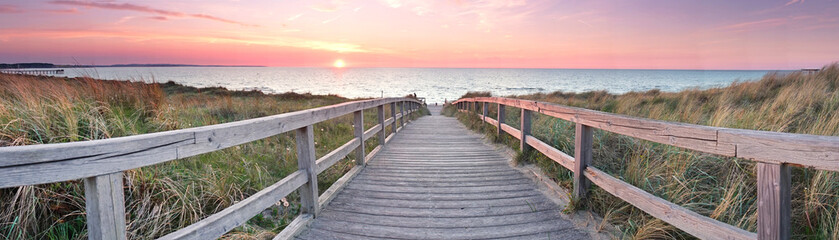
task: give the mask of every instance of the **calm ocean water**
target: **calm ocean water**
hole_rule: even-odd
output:
[[[455,99],[469,91],[488,91],[497,96],[515,95],[556,91],[579,92],[595,90],[605,90],[612,93],[658,89],[665,91],[678,91],[690,88],[708,88],[726,86],[735,81],[751,81],[759,79],[769,71],[693,70],[636,70],[560,69],[464,69],[442,68],[351,68],[345,69],[313,68],[251,67],[107,67],[94,69],[88,68],[66,69],[65,75],[71,77],[86,75],[102,79],[125,80],[137,80],[162,82],[171,81],[195,87],[219,86],[237,90],[254,89],[270,93],[294,91],[302,93],[309,92],[315,94],[336,94],[347,97],[358,97],[403,96],[410,93],[414,93],[432,103]]]

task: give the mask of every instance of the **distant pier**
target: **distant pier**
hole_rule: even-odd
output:
[[[36,75],[57,74],[64,74],[64,69],[37,69],[39,70],[33,69],[26,70],[22,69],[0,69],[0,73],[15,74],[23,74]]]

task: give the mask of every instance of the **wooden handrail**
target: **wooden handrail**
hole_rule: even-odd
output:
[[[274,184],[239,202],[196,223],[167,235],[160,239],[215,239],[243,223],[295,190],[300,190],[303,213],[279,235],[274,239],[286,239],[291,237],[316,216],[321,205],[328,203],[334,193],[363,168],[365,162],[373,157],[398,130],[395,122],[400,121],[400,127],[407,123],[406,117],[424,105],[420,101],[409,98],[385,98],[349,102],[311,109],[240,121],[194,128],[91,141],[37,145],[5,147],[0,148],[0,188],[59,182],[84,178],[86,202],[88,233],[90,239],[126,239],[123,184],[123,171],[165,162],[214,151],[262,139],[290,131],[296,131],[298,163],[300,169]],[[354,113],[354,138],[345,144],[319,159],[315,159],[312,124]],[[354,149],[357,154],[359,165],[339,179],[323,196],[318,196],[317,175],[351,153]],[[378,124],[367,131],[363,128],[363,110],[371,108],[378,109]],[[378,134],[380,145],[368,154],[364,153],[364,141]],[[384,106],[390,104],[393,116],[384,120]],[[393,132],[386,139],[384,126],[393,124]],[[400,113],[396,114],[396,103],[400,106]]]
[[[481,116],[482,120],[496,126],[499,134],[503,131],[519,139],[522,145],[521,149],[526,150],[530,147],[544,154],[566,168],[574,172],[574,197],[584,198],[588,183],[592,182],[612,194],[648,213],[695,236],[702,238],[748,239],[788,239],[790,235],[790,165],[839,172],[839,137],[784,133],[704,126],[639,118],[550,103],[501,97],[477,97],[460,99],[452,103],[460,112],[473,112]],[[709,153],[752,160],[757,162],[758,194],[758,220],[757,233],[752,233],[701,215],[657,197],[590,166],[591,128],[595,128],[619,134],[673,146]],[[522,109],[522,119],[528,120],[529,112],[536,112],[576,123],[575,157],[570,156],[525,133],[530,128],[528,121],[521,121],[523,132],[504,123],[504,105]],[[498,108],[498,120],[487,116],[488,103],[496,103]],[[484,113],[478,112],[477,103],[484,103]]]

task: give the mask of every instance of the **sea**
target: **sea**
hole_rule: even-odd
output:
[[[290,92],[320,94],[334,94],[350,98],[393,97],[415,94],[432,104],[457,99],[469,91],[486,91],[495,96],[504,96],[561,91],[566,92],[582,92],[603,90],[615,94],[656,89],[668,92],[673,92],[689,89],[704,89],[727,86],[736,81],[756,81],[766,74],[779,71],[757,70],[627,70],[605,69],[498,69],[476,68],[300,68],[278,67],[101,67],[97,68],[67,68],[62,76],[74,77],[88,76],[100,79],[154,82],[173,82],[196,87],[223,87],[233,90],[257,90],[268,93]]]

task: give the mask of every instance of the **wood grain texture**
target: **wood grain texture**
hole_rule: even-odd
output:
[[[505,132],[518,139],[521,139],[521,132],[517,129],[513,128],[513,127],[506,124],[501,124],[501,129]]]
[[[360,146],[358,139],[353,139],[348,142],[325,155],[316,161],[317,170],[316,172],[318,175],[345,157],[355,149]]]
[[[692,235],[701,239],[756,239],[758,235],[699,214],[648,193],[643,190],[622,181],[596,168],[590,166],[585,169],[585,176],[596,185],[615,196],[622,199],[645,212],[674,226]]]
[[[833,136],[822,136],[713,127],[632,117],[549,103],[515,99],[494,97],[478,97],[461,99],[453,103],[457,104],[476,101],[503,104],[526,109],[577,123],[581,123],[599,129],[650,141],[708,153],[749,159],[760,162],[775,163],[787,163],[824,170],[839,171],[839,137]]]
[[[305,184],[298,189],[301,205],[301,213],[306,214],[310,214],[316,218],[319,212],[317,174],[317,167],[315,157],[314,141],[312,125],[310,125],[296,130],[295,139],[296,137],[296,146],[298,162],[298,168],[306,173],[307,180]]]
[[[771,240],[790,239],[791,235],[791,217],[790,212],[791,204],[790,181],[791,177],[789,168],[786,164],[758,163],[757,166],[758,210],[757,214],[758,230],[758,239],[765,240]]]
[[[540,152],[567,169],[574,171],[573,170],[575,166],[575,161],[574,157],[568,155],[563,152],[558,150],[536,138],[532,136],[527,136],[525,142],[536,150]]]
[[[365,165],[366,163],[364,162],[365,158],[365,141],[364,120],[363,111],[359,110],[359,111],[354,112],[353,117],[354,116],[353,124],[354,128],[354,133],[355,139],[361,142],[355,151],[355,160],[357,165]]]
[[[497,126],[496,132],[497,130],[496,134],[499,136],[501,136],[502,132],[501,125],[499,125],[504,123],[505,113],[505,106],[502,104],[497,104],[497,115],[496,119],[497,121],[496,128]]]
[[[308,214],[297,215],[297,217],[279,233],[272,239],[275,240],[288,240],[292,239],[296,236],[310,224],[313,219],[312,215]]]
[[[384,131],[384,127],[388,125],[385,119],[385,112],[384,105],[379,105],[377,108],[377,117],[378,123],[377,127],[378,139],[379,145],[382,146],[386,144],[386,131]]]
[[[80,142],[7,147],[0,147],[0,188],[66,181],[133,169],[214,151],[265,138],[361,110],[375,107],[379,105],[399,101],[417,101],[412,99],[396,98],[386,98],[351,102],[229,123],[179,130],[108,139]]]
[[[532,125],[531,120],[532,114],[531,116],[531,111],[523,108],[522,110],[521,108],[520,126],[519,130],[520,136],[517,138],[521,140],[520,141],[519,150],[524,153],[532,149],[530,147],[526,142],[526,136],[530,135]]]
[[[299,235],[298,239],[545,239],[590,239],[587,234],[579,230],[561,216],[560,208],[536,189],[533,181],[507,164],[507,159],[482,143],[480,138],[461,125],[456,119],[436,115],[415,120],[392,139],[342,191],[338,192],[330,204],[324,207],[320,215]]]
[[[123,186],[123,172],[118,172],[99,176],[89,177],[84,180],[87,222],[89,240],[126,239],[126,221]]]
[[[489,103],[484,102],[482,108],[482,120],[486,121],[486,120],[488,113],[488,105]]]
[[[590,184],[584,174],[585,170],[592,161],[592,155],[593,133],[591,128],[577,122],[575,130],[575,157],[574,166],[572,170],[574,172],[573,187],[573,197],[576,199],[581,200],[585,199]]]
[[[293,191],[306,183],[308,173],[302,169],[287,176],[278,182],[227,208],[187,227],[166,235],[159,239],[163,240],[176,239],[216,239],[234,228],[243,224],[254,216],[276,203]]]

